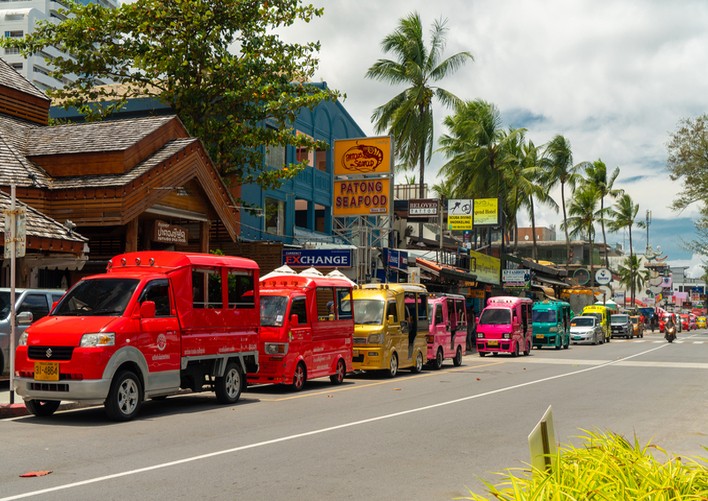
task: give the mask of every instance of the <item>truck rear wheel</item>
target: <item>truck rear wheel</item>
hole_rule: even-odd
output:
[[[27,409],[34,415],[39,417],[43,417],[50,416],[59,408],[60,401],[48,400],[25,400],[25,405]]]
[[[423,355],[419,350],[416,355],[415,364],[411,369],[411,372],[415,373],[419,373],[422,372],[424,363],[424,359]]]
[[[436,356],[432,363],[432,365],[435,370],[439,370],[442,368],[443,364],[444,356],[443,352],[442,347],[439,347],[437,351]]]
[[[330,376],[330,380],[333,384],[337,385],[342,384],[346,373],[346,365],[343,359],[339,359],[337,363],[336,373]]]
[[[388,370],[387,375],[392,378],[396,376],[398,371],[398,358],[396,353],[392,353],[391,356]]]
[[[242,377],[239,367],[233,360],[227,363],[223,377],[216,377],[214,388],[216,396],[217,402],[221,404],[234,404],[239,400],[243,384]]]
[[[456,352],[455,356],[453,359],[453,364],[456,368],[457,367],[461,366],[462,362],[462,350],[461,346],[458,346]]]
[[[113,379],[109,393],[104,405],[106,413],[110,419],[117,421],[127,421],[132,419],[138,412],[141,406],[143,397],[143,391],[141,382],[137,375],[131,370],[125,370],[118,373]]]

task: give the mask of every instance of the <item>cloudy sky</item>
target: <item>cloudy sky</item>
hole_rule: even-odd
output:
[[[343,105],[368,135],[375,135],[371,117],[374,108],[388,101],[399,89],[364,77],[367,70],[378,58],[391,57],[382,53],[379,42],[396,27],[399,19],[416,10],[420,14],[427,32],[435,19],[446,19],[448,30],[446,56],[464,50],[472,52],[475,59],[440,85],[465,100],[484,99],[499,107],[506,127],[526,127],[527,137],[539,146],[561,133],[571,142],[575,163],[602,159],[610,169],[621,168],[616,186],[625,189],[640,207],[639,220],[651,209],[650,243],[668,255],[671,264],[695,267],[702,259],[681,248],[681,239],[692,239],[696,207],[677,215],[667,207],[682,185],[670,181],[665,165],[669,137],[681,119],[708,113],[708,85],[705,78],[708,65],[708,3],[704,0],[439,0],[435,2],[419,0],[313,0],[312,4],[326,8],[324,16],[309,24],[302,24],[284,32],[287,40],[319,40],[322,45],[317,79],[346,94]],[[435,184],[438,169],[446,160],[437,154],[426,171],[426,183]],[[549,209],[540,209],[540,224],[560,224],[560,216]],[[635,249],[643,250],[646,245],[646,230],[634,229],[633,234]],[[441,123],[448,110],[436,108],[437,137],[446,131]],[[625,235],[613,235],[607,242],[628,243]]]

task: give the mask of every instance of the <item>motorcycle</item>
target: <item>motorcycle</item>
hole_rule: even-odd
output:
[[[672,343],[676,338],[676,327],[673,325],[665,327],[665,339],[670,343]]]

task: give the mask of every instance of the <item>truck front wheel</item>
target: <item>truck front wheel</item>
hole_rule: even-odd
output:
[[[113,379],[109,393],[104,405],[106,413],[110,419],[117,421],[127,421],[132,419],[138,412],[142,404],[143,395],[143,391],[141,382],[137,375],[131,370],[125,370],[118,373]]]
[[[238,366],[235,362],[231,361],[227,365],[223,376],[216,378],[214,386],[217,402],[221,404],[234,404],[239,400],[242,388],[242,375]]]
[[[47,400],[25,400],[25,405],[27,409],[31,413],[36,416],[41,417],[51,416],[59,407],[61,401]]]

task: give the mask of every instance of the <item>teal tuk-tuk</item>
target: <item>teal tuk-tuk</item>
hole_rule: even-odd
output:
[[[532,316],[533,346],[540,348],[546,346],[552,346],[556,349],[567,349],[570,343],[570,321],[573,315],[570,304],[564,301],[552,300],[546,300],[534,303],[532,309]]]

